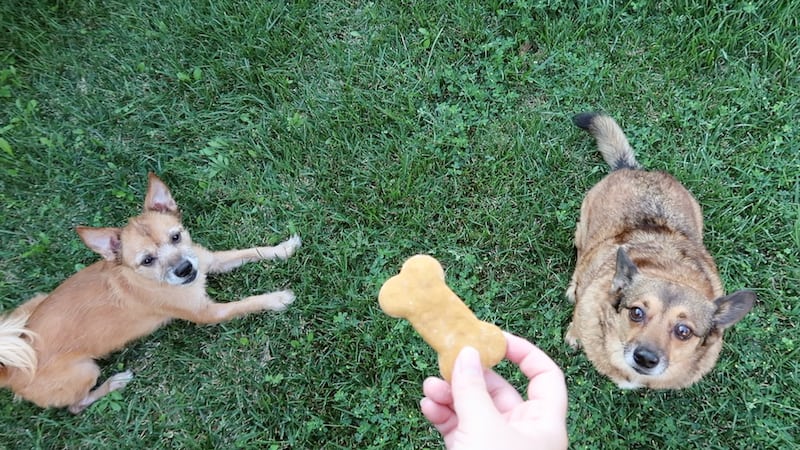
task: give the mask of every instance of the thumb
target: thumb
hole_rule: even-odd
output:
[[[487,389],[483,368],[480,361],[480,356],[477,350],[468,346],[461,350],[455,362],[451,378],[451,386],[454,409],[458,418],[460,426],[471,427],[473,423],[476,426],[485,426],[485,420],[498,412]]]

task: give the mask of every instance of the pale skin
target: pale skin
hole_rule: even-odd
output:
[[[507,342],[506,358],[519,367],[529,381],[526,400],[509,382],[492,370],[485,370],[481,365],[477,350],[466,346],[459,354],[453,370],[451,383],[436,377],[429,377],[423,384],[424,397],[419,404],[423,414],[442,435],[447,449],[494,449],[501,450],[532,449],[566,449],[568,442],[566,426],[567,392],[563,374],[559,367],[542,351],[526,340],[504,332]]]

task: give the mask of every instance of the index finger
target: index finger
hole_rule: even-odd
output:
[[[521,370],[529,380],[529,385],[527,391],[529,400],[536,400],[542,402],[549,409],[562,415],[566,416],[567,400],[567,392],[563,373],[556,363],[545,353],[527,340],[505,332],[507,343],[507,358],[519,366]]]

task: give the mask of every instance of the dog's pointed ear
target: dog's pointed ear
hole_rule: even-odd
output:
[[[148,176],[148,190],[145,198],[144,207],[144,212],[152,211],[161,213],[178,214],[178,207],[169,190],[165,183],[158,178],[152,171]]]
[[[76,231],[85,244],[92,250],[100,255],[107,261],[116,261],[121,247],[121,241],[120,237],[121,229],[108,227],[100,228],[96,228],[81,226],[77,226]]]
[[[718,298],[714,301],[717,307],[713,320],[716,327],[720,329],[725,329],[733,325],[743,318],[752,308],[756,299],[756,293],[746,290],[741,290],[728,295]]]
[[[633,279],[639,272],[635,264],[627,254],[623,247],[619,247],[616,256],[616,270],[612,282],[612,292],[618,292],[632,283]]]

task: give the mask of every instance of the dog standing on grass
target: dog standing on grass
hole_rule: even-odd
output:
[[[131,341],[149,334],[175,318],[203,324],[220,323],[249,313],[284,310],[294,299],[294,294],[288,290],[253,296],[229,303],[215,303],[205,292],[206,274],[229,271],[245,263],[262,260],[284,260],[293,255],[302,242],[297,235],[276,246],[213,252],[193,243],[188,233],[181,224],[178,207],[166,185],[151,173],[143,213],[130,219],[125,228],[100,228],[78,227],[77,231],[84,243],[104,258],[70,277],[49,294],[39,294],[0,319],[0,387],[8,387],[18,396],[44,407],[65,407],[77,414],[103,396],[126,385],[134,377],[130,371],[115,374],[94,389],[100,371],[94,360],[121,348]]]
[[[590,190],[583,202],[575,234],[578,261],[566,296],[576,305],[565,339],[573,348],[583,347],[588,358],[598,370],[623,388],[679,389],[694,384],[714,367],[721,349],[724,330],[738,322],[753,306],[756,296],[751,291],[739,291],[726,296],[713,259],[702,243],[703,222],[701,208],[691,193],[669,174],[642,170],[622,130],[611,117],[594,113],[583,113],[574,117],[574,124],[594,135],[600,152],[613,171]]]

